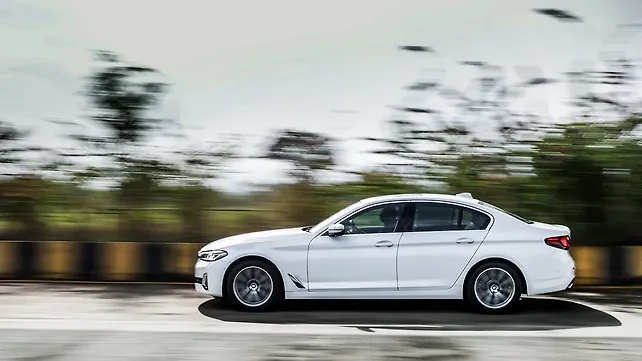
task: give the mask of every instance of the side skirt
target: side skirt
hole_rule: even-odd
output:
[[[285,292],[285,299],[398,299],[459,299],[463,299],[463,295],[461,286],[454,286],[453,288],[445,290],[423,290],[401,291],[312,291],[305,291]]]

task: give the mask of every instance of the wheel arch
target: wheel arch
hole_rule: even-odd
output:
[[[222,293],[225,299],[227,293],[225,285],[226,285],[232,269],[237,265],[243,262],[248,261],[254,260],[264,262],[274,267],[277,271],[280,283],[285,291],[285,286],[284,282],[283,277],[279,268],[274,262],[267,258],[263,256],[255,255],[247,255],[238,258],[228,265],[224,273],[223,278],[223,282]]]
[[[514,268],[515,271],[517,272],[523,287],[522,293],[528,295],[528,284],[524,274],[520,267],[515,263],[505,258],[499,257],[491,257],[480,260],[470,267],[464,279],[463,289],[465,293],[465,291],[467,286],[470,281],[470,277],[473,272],[479,267],[485,264],[490,263],[497,262],[504,263]]]

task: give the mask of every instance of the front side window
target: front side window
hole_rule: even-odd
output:
[[[365,210],[341,222],[345,228],[345,234],[361,234],[384,233],[394,233],[402,213],[403,203],[397,203],[395,204],[387,204],[373,207]]]
[[[433,203],[419,203],[415,205],[415,213],[412,227],[412,231],[416,232],[439,231],[474,230],[484,230],[489,224],[491,220],[489,216],[480,212],[471,209],[449,204]]]
[[[357,209],[361,206],[362,201],[353,203],[349,206],[330,216],[313,227],[310,230],[311,233],[315,233],[328,226],[333,223],[334,220],[337,220],[348,214],[349,214]]]

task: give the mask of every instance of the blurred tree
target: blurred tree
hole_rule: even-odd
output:
[[[40,217],[41,203],[41,198],[46,186],[39,176],[32,173],[29,165],[25,162],[23,157],[25,153],[42,150],[41,148],[24,145],[28,132],[22,130],[7,122],[0,121],[0,164],[4,173],[1,175],[0,186],[0,212],[11,224],[18,226],[17,233],[12,236],[19,239],[39,239],[45,233],[45,224]],[[10,172],[11,167],[14,171]]]
[[[293,167],[292,175],[300,182],[310,183],[314,181],[314,172],[327,169],[335,164],[331,139],[320,134],[310,132],[291,130],[286,129],[278,132],[276,138],[269,147],[266,157],[270,159],[283,160],[292,163]]]
[[[18,129],[11,123],[0,121],[0,164],[12,164],[16,163],[20,160],[19,156],[22,150],[16,143],[25,137],[25,132]]]
[[[205,242],[211,236],[207,234],[208,225],[213,221],[207,217],[209,208],[220,199],[218,192],[208,186],[207,182],[216,178],[222,170],[224,162],[236,157],[236,150],[237,144],[236,140],[212,143],[203,149],[192,148],[187,150],[177,152],[180,157],[178,163],[178,176],[179,186],[175,187],[172,192],[183,227],[183,235],[191,241]]]
[[[480,72],[466,92],[451,88],[437,81],[419,81],[406,89],[410,92],[425,93],[424,97],[404,97],[415,102],[397,107],[399,111],[390,122],[392,132],[385,138],[368,138],[381,146],[373,152],[386,156],[391,160],[387,165],[404,178],[446,184],[452,192],[470,191],[477,196],[532,218],[571,225],[581,243],[630,243],[642,236],[632,220],[639,218],[642,181],[632,176],[640,170],[639,97],[636,93],[636,64],[615,52],[592,70],[575,71],[567,74],[572,93],[574,111],[570,122],[557,123],[536,114],[516,110],[514,105],[531,87],[553,84],[559,81],[531,72],[516,84],[507,84],[501,68],[479,61],[465,61],[460,64],[478,68]],[[438,98],[449,100],[454,112],[443,108],[435,109],[422,103],[424,98],[433,101]],[[578,17],[564,12],[540,11],[540,13],[564,20],[582,21]]]
[[[265,158],[289,162],[293,167],[291,174],[295,180],[295,184],[278,187],[273,206],[277,213],[282,217],[285,224],[292,226],[303,226],[311,224],[319,220],[323,213],[325,194],[323,188],[315,185],[315,172],[327,169],[334,165],[334,157],[332,139],[317,133],[285,129],[278,132],[276,138],[269,146]]]
[[[472,67],[478,70],[478,76],[472,79],[466,90],[455,89],[439,82],[418,82],[406,89],[410,93],[424,93],[424,97],[406,95],[405,100],[412,99],[413,103],[397,107],[398,112],[390,122],[391,136],[383,138],[366,138],[381,145],[374,153],[387,156],[390,161],[387,165],[395,168],[397,173],[416,180],[459,187],[471,176],[499,178],[506,177],[507,173],[518,171],[524,166],[524,159],[511,148],[524,140],[536,138],[548,127],[538,116],[512,109],[512,103],[525,95],[527,88],[555,83],[554,79],[539,75],[527,77],[516,84],[507,84],[505,71],[500,67],[479,61],[463,61],[461,65]],[[426,99],[431,103],[441,104],[441,110],[424,105]]]
[[[159,72],[151,68],[125,62],[115,53],[98,50],[95,54],[97,66],[88,78],[85,94],[89,99],[93,110],[89,118],[102,129],[99,135],[79,134],[71,136],[83,143],[92,146],[96,151],[86,155],[111,158],[115,167],[106,166],[101,169],[103,175],[117,180],[119,191],[119,203],[121,207],[121,223],[126,234],[138,238],[146,238],[147,228],[140,218],[141,210],[152,203],[154,198],[158,193],[161,181],[176,174],[176,167],[155,157],[143,157],[140,147],[151,132],[161,128],[166,120],[150,115],[158,104],[161,96],[165,91],[167,84],[159,80]]]
[[[111,144],[120,146],[129,143],[139,143],[150,130],[158,129],[164,119],[148,116],[148,112],[160,102],[160,98],[168,85],[156,79],[159,74],[157,70],[147,67],[123,62],[117,54],[99,50],[95,54],[97,61],[104,63],[95,70],[88,80],[88,85],[86,93],[95,108],[95,112],[90,118],[106,128],[109,133],[106,139],[95,139],[101,144]]]
[[[82,186],[98,177],[115,182],[121,235],[128,238],[149,239],[151,227],[145,226],[150,214],[144,210],[153,205],[170,202],[172,207],[177,206],[185,238],[203,237],[206,220],[206,209],[211,206],[216,194],[205,182],[215,177],[221,163],[231,156],[230,149],[222,149],[228,145],[219,144],[220,149],[193,149],[181,147],[177,150],[151,148],[147,142],[153,135],[171,136],[177,139],[186,140],[185,134],[180,133],[180,123],[153,115],[168,85],[161,80],[161,74],[155,69],[126,62],[113,52],[97,51],[95,55],[96,65],[90,75],[83,93],[90,101],[91,111],[88,119],[100,129],[95,133],[81,123],[60,122],[74,130],[70,136],[85,147],[64,153],[67,159],[81,159],[62,168],[75,184]],[[170,132],[178,130],[180,134]]]
[[[548,136],[538,143],[533,154],[535,174],[541,179],[547,180],[547,189],[557,202],[556,213],[563,220],[575,226],[577,237],[588,243],[610,242],[615,243],[629,243],[636,242],[642,234],[635,222],[642,213],[642,180],[639,176],[642,163],[642,145],[639,138],[633,135],[634,130],[642,123],[642,118],[632,117],[618,122],[592,123],[574,123],[560,126],[563,130],[563,134]]]

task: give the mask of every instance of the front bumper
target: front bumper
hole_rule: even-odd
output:
[[[194,272],[194,285],[196,291],[205,294],[215,297],[222,297],[223,279],[225,271],[230,263],[222,259],[214,262],[209,262],[198,260],[195,265]]]
[[[195,277],[195,284],[199,285],[206,291],[208,290],[209,286],[208,287],[208,282],[207,273],[204,273],[202,277]]]

